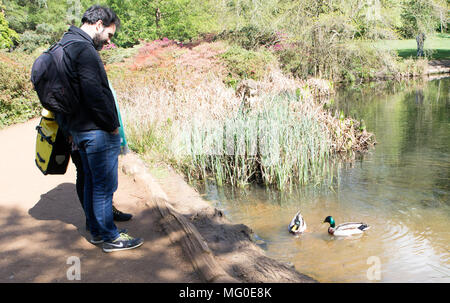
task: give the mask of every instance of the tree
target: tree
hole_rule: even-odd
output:
[[[144,0],[107,0],[106,4],[116,12],[121,20],[121,29],[117,34],[114,40],[117,45],[124,46],[130,46],[137,43],[138,39],[146,39],[150,40],[159,39],[166,37],[172,39],[183,41],[192,39],[202,32],[209,31],[215,27],[211,7],[214,1],[210,0],[156,0],[152,1]]]
[[[7,48],[11,48],[16,43],[19,41],[19,37],[17,33],[13,30],[9,28],[9,25],[5,17],[4,12],[5,7],[4,6],[2,1],[0,0],[0,49]]]
[[[429,0],[406,0],[403,4],[403,11],[401,15],[403,24],[402,29],[404,36],[409,37],[415,37],[417,42],[417,56],[423,56],[424,54],[423,50],[426,37],[435,31],[440,22],[440,18],[439,5]]]

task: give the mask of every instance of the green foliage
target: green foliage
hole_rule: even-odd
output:
[[[27,30],[35,30],[38,24],[41,24],[45,23],[55,25],[65,21],[62,16],[65,16],[67,10],[66,5],[66,1],[44,0],[23,1],[19,0],[4,0],[6,7],[6,16],[11,25],[11,27],[19,33],[23,33]]]
[[[440,15],[440,9],[438,5],[429,0],[407,0],[404,4],[402,14],[401,12],[402,25],[399,30],[403,37],[410,38],[415,38],[416,35],[420,33],[424,33],[428,34],[434,32],[436,28],[438,28],[440,21],[439,19]]]
[[[362,38],[383,36],[384,37],[394,35],[393,29],[398,19],[390,15],[399,14],[397,8],[401,0],[368,1],[354,0],[337,1],[329,0],[296,0],[292,1],[278,0],[232,0],[219,3],[219,18],[224,29],[230,29],[241,28],[245,26],[254,26],[263,31],[272,32],[280,31],[289,33],[300,40],[305,32],[309,31],[312,25],[318,22],[324,25],[329,25],[330,29],[338,32],[344,28],[353,30],[351,38]]]
[[[190,40],[196,37],[201,33],[211,31],[215,27],[213,18],[210,13],[210,2],[204,0],[200,1],[188,0],[160,0],[156,1],[136,0],[107,0],[107,4],[117,13],[122,22],[121,29],[113,40],[119,46],[126,47],[137,44],[139,39],[154,40],[166,37],[172,40],[185,41]]]
[[[416,35],[420,33],[431,34],[440,29],[447,28],[448,21],[447,17],[448,9],[448,2],[444,3],[438,0],[405,0],[403,4],[403,9],[401,15],[402,24],[399,28],[399,32],[406,38],[415,38]]]
[[[3,8],[1,0],[0,2],[0,49],[13,47],[12,46],[16,43],[17,43],[19,38],[16,32],[10,28],[2,10]]]
[[[395,74],[397,71],[397,57],[394,52],[386,49],[379,49],[363,43],[343,44],[328,44],[310,45],[306,43],[298,41],[297,43],[277,52],[281,66],[284,71],[300,78],[317,77],[331,79],[335,81],[345,81],[354,82],[359,79],[368,80],[375,77],[382,72],[389,74]]]
[[[217,17],[221,30],[228,30],[237,31],[246,27],[252,27],[256,28],[261,32],[273,32],[278,29],[282,25],[280,21],[285,13],[290,9],[291,1],[269,0],[229,0],[227,1],[216,1],[215,5]]]
[[[273,63],[275,58],[269,51],[265,50],[255,51],[247,50],[237,46],[232,46],[224,53],[219,56],[223,59],[230,72],[226,80],[230,86],[234,86],[239,80],[248,78],[256,80],[261,79],[266,72],[271,63]]]
[[[368,1],[350,0],[342,1],[320,0],[289,1],[277,0],[243,0],[235,1],[231,0],[223,2],[219,14],[221,20],[225,20],[221,25],[227,30],[224,36],[228,35],[234,43],[247,49],[253,49],[263,45],[270,47],[274,50],[284,70],[300,78],[319,77],[331,79],[339,81],[344,80],[353,81],[372,78],[381,70],[390,74],[397,73],[396,55],[386,50],[374,50],[356,42],[360,40],[377,39],[394,39],[398,37],[396,31],[401,24],[400,14],[404,8],[402,0]],[[274,33],[278,39],[265,39],[265,33]]]
[[[20,38],[21,42],[20,45],[19,50],[24,51],[28,53],[32,53],[38,48],[42,46],[47,46],[54,43],[60,39],[60,37],[55,36],[55,32],[53,26],[44,23],[37,26],[35,31],[28,30],[23,33]]]
[[[38,43],[39,38],[53,42],[60,39],[62,35],[68,28],[72,24],[79,26],[81,22],[82,15],[87,8],[95,3],[104,4],[104,0],[99,1],[91,0],[67,0],[63,1],[57,0],[34,0],[30,1],[18,0],[3,0],[5,7],[5,14],[11,28],[19,34],[25,34],[25,41],[27,45],[23,48],[32,49],[34,45],[42,45],[45,43]],[[45,33],[37,33],[42,37],[37,37],[30,33],[26,33],[28,31],[38,31],[41,26],[47,27],[41,29]],[[50,40],[46,35],[51,34]]]
[[[30,71],[34,56],[30,56],[22,53],[15,53],[11,54],[0,51],[0,127],[23,121],[36,116],[39,112],[41,108],[37,96],[34,91],[30,80],[29,79]]]
[[[279,40],[275,33],[268,32],[260,29],[253,25],[247,25],[238,30],[234,30],[224,31],[220,34],[218,36],[219,39],[226,39],[235,43],[248,50],[254,50],[262,46],[270,46],[275,44]]]
[[[21,34],[29,30],[34,31],[39,24],[52,24],[55,37],[60,37],[70,23],[79,26],[82,14],[92,4],[100,4],[107,5],[114,9],[121,19],[122,27],[113,40],[118,46],[127,47],[137,44],[140,39],[152,40],[166,37],[173,40],[184,41],[191,40],[205,32],[224,32],[229,38],[235,38],[239,45],[247,49],[253,49],[259,45],[266,45],[273,42],[273,34],[279,31],[289,33],[299,40],[318,23],[337,33],[342,34],[342,30],[349,31],[348,39],[394,39],[397,31],[406,36],[410,36],[415,27],[421,27],[423,22],[427,27],[432,19],[431,28],[439,28],[439,21],[446,26],[448,22],[446,0],[375,0],[371,1],[351,0],[340,1],[326,0],[229,0],[225,1],[203,0],[156,0],[152,1],[142,0],[68,0],[64,1],[54,0],[4,0],[6,20],[9,22],[10,28]],[[36,38],[27,34],[25,38],[28,43]]]

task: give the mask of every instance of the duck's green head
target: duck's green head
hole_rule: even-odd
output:
[[[333,217],[331,216],[327,216],[324,221],[323,223],[329,223],[332,228],[336,227],[335,226],[335,222]]]

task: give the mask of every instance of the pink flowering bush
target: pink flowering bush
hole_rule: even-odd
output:
[[[102,51],[113,50],[111,49],[115,49],[118,47],[113,43],[109,43],[111,44],[104,45],[102,49]]]
[[[180,47],[184,47],[183,43],[178,41],[169,39],[166,37],[162,38],[164,39],[158,39],[154,40],[151,42],[146,43],[143,49],[143,51],[150,51],[163,47],[163,48],[166,47],[174,45],[176,45]]]

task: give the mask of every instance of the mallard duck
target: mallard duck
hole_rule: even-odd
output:
[[[328,223],[331,225],[328,229],[328,233],[335,236],[348,236],[360,234],[369,229],[370,227],[369,225],[361,222],[357,223],[353,222],[343,223],[335,227],[335,222],[332,216],[327,216],[324,221],[323,223]]]
[[[289,225],[289,232],[295,234],[299,234],[303,233],[306,229],[306,223],[301,214],[299,210],[292,220]]]

